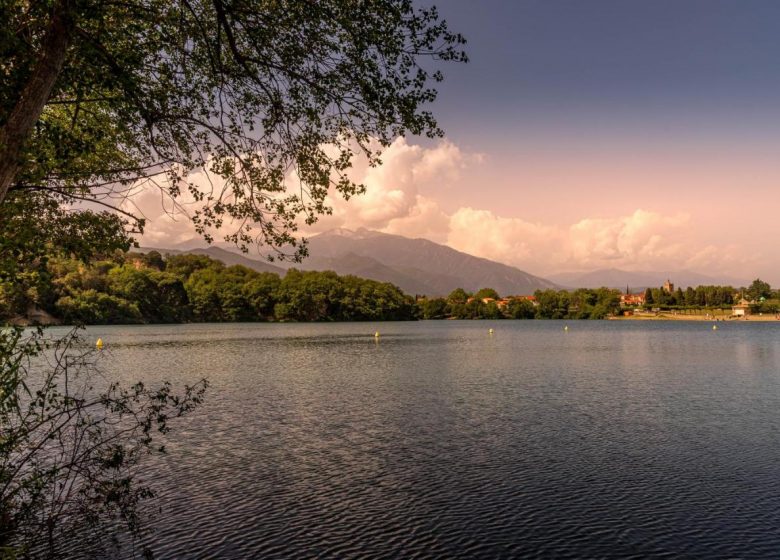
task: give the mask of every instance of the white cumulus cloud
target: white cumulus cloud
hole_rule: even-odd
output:
[[[410,144],[400,137],[383,152],[380,166],[369,167],[364,158],[357,157],[350,174],[353,180],[366,186],[366,193],[346,201],[334,192],[326,201],[333,211],[312,226],[302,226],[301,233],[306,236],[337,227],[351,229],[365,228],[410,237],[424,237],[471,254],[514,265],[540,275],[567,270],[589,270],[606,267],[634,270],[688,268],[697,270],[732,269],[755,263],[755,259],[733,244],[721,246],[704,242],[698,234],[694,218],[688,213],[660,213],[639,208],[628,215],[585,217],[571,224],[533,222],[533,205],[529,206],[528,217],[501,216],[490,210],[464,206],[447,213],[440,203],[450,192],[450,186],[462,180],[462,172],[470,166],[486,164],[481,154],[466,153],[456,145],[446,140],[429,147]],[[196,237],[192,224],[182,212],[171,214],[169,200],[167,211],[158,191],[151,189],[141,193],[131,201],[150,221],[142,243],[148,246],[173,245]],[[199,178],[205,193],[221,186],[211,184],[205,175]],[[529,188],[524,198],[533,201],[533,189]],[[291,176],[289,189],[297,188]],[[212,232],[218,240],[221,232]]]
[[[361,196],[345,201],[337,195],[329,197],[327,202],[332,209],[332,215],[322,217],[318,223],[307,232],[316,232],[338,227],[346,227],[351,229],[366,228],[390,233],[429,238],[435,241],[445,241],[450,219],[439,207],[433,196],[446,190],[447,185],[457,180],[462,169],[469,163],[480,160],[479,154],[466,154],[450,142],[444,141],[430,148],[410,144],[403,138],[398,138],[383,152],[381,158],[382,164],[373,168],[359,164],[354,167],[351,179],[366,186],[366,192]]]

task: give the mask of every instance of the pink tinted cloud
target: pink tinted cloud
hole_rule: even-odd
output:
[[[469,253],[514,265],[539,274],[610,267],[632,270],[691,268],[704,273],[755,271],[771,278],[776,272],[769,263],[772,252],[764,246],[748,242],[735,227],[724,233],[723,226],[735,209],[744,208],[736,195],[703,197],[690,196],[689,189],[679,189],[678,196],[670,198],[664,189],[651,187],[654,181],[669,180],[663,169],[651,177],[642,177],[643,189],[619,189],[613,184],[626,179],[624,167],[618,166],[611,172],[591,162],[589,171],[576,179],[577,162],[568,161],[569,168],[555,174],[555,180],[540,178],[541,187],[534,186],[534,178],[544,166],[518,157],[514,167],[499,167],[495,157],[467,152],[448,140],[426,148],[398,138],[382,155],[382,166],[370,167],[358,160],[352,171],[353,179],[366,185],[365,195],[345,201],[338,196],[328,197],[333,212],[302,232],[306,237],[336,227],[355,229],[362,227],[410,237],[424,237]],[[195,236],[191,226],[183,217],[172,218],[159,210],[159,197],[146,193],[136,200],[151,219],[145,244],[185,240]],[[559,180],[575,185],[564,195]],[[773,222],[760,222],[771,231]]]

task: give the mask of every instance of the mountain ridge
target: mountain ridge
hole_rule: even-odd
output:
[[[281,261],[271,264],[259,253],[254,258],[229,245],[190,248],[197,240],[187,241],[171,249],[153,249],[165,254],[203,254],[222,261],[227,265],[240,264],[261,272],[272,272],[283,276],[290,267],[305,270],[331,270],[342,275],[352,275],[395,284],[407,293],[431,296],[445,296],[459,286],[471,292],[484,287],[492,287],[503,295],[528,295],[538,289],[585,288],[609,287],[623,290],[627,287],[634,292],[650,287],[660,287],[667,278],[681,288],[702,285],[731,285],[735,287],[747,285],[748,281],[727,276],[715,277],[688,270],[648,271],[628,271],[615,268],[606,268],[589,271],[552,274],[545,278],[533,275],[515,267],[458,251],[450,247],[422,238],[411,238],[361,228],[356,230],[337,228],[309,237],[309,256],[300,263]]]
[[[519,295],[530,294],[539,289],[558,288],[557,284],[514,267],[458,251],[450,247],[422,238],[411,238],[364,229],[352,230],[337,229],[324,232],[309,239],[309,258],[302,263],[302,268],[317,269],[327,262],[338,273],[345,258],[352,255],[370,259],[416,280],[417,288],[409,292],[431,296],[443,296],[460,287],[470,291],[475,291],[483,287],[491,287],[504,295]],[[367,277],[372,279],[372,271],[367,271]],[[407,291],[407,287],[402,283],[398,286]]]
[[[341,275],[350,274],[395,284],[407,293],[431,296],[445,296],[457,288],[475,291],[484,287],[495,288],[501,295],[528,295],[539,289],[558,289],[557,284],[514,267],[458,251],[450,247],[420,238],[415,239],[365,229],[351,230],[341,228],[324,232],[308,239],[309,256],[300,263],[282,261],[272,264],[216,246],[192,249],[188,247],[192,242],[185,242],[177,249],[154,249],[163,254],[206,254],[229,264],[242,264],[256,270],[275,272],[282,275],[290,268],[305,270],[332,270]]]
[[[689,286],[694,287],[701,285],[729,285],[737,287],[749,284],[746,280],[727,276],[716,277],[684,269],[660,272],[652,271],[627,271],[615,268],[607,268],[590,271],[550,274],[550,279],[564,286],[576,288],[595,288],[604,287],[615,288],[623,290],[628,286],[633,292],[650,287],[654,288],[659,287],[667,280],[684,289]]]

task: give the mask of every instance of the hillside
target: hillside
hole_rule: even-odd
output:
[[[492,287],[503,295],[532,294],[536,289],[557,288],[556,284],[513,267],[482,258],[473,256],[425,239],[414,239],[362,229],[355,231],[337,229],[309,238],[309,257],[301,264],[291,265],[299,268],[315,270],[330,269],[340,274],[355,274],[373,279],[393,282],[409,293],[424,294],[431,296],[446,295],[459,286],[470,291],[475,291],[483,287]]]
[[[598,288],[604,286],[624,290],[628,286],[633,292],[650,287],[660,287],[668,278],[678,287],[685,288],[689,286],[693,287],[701,285],[730,285],[737,287],[749,284],[745,280],[726,276],[714,277],[686,270],[660,272],[654,271],[626,271],[613,268],[596,270],[589,272],[564,273],[552,275],[549,277],[559,284],[568,287]]]
[[[254,258],[220,247],[199,248],[157,249],[161,254],[204,254],[229,264],[240,264],[259,271],[268,271],[284,275],[286,269],[295,268],[302,270],[332,270],[341,275],[349,274],[395,284],[407,293],[442,297],[459,287],[473,292],[483,287],[492,287],[503,295],[515,295],[532,294],[536,289],[558,288],[557,284],[510,266],[467,254],[425,239],[414,239],[363,229],[356,230],[335,229],[309,238],[309,256],[300,263],[278,261],[273,264],[263,261],[261,255]]]

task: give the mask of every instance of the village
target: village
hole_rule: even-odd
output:
[[[422,297],[417,298],[425,318],[442,318],[445,302],[448,309],[448,318],[550,318],[554,319],[601,318],[616,320],[688,320],[721,321],[731,320],[780,321],[780,296],[767,284],[757,279],[749,288],[735,289],[729,286],[709,286],[689,287],[682,291],[669,278],[660,288],[647,288],[642,291],[632,291],[628,285],[623,293],[615,289],[540,290],[531,295],[501,296],[487,287],[470,296],[461,290],[456,290],[445,299],[439,298],[439,313],[427,311],[425,303],[438,301]],[[594,313],[594,307],[602,310]]]

